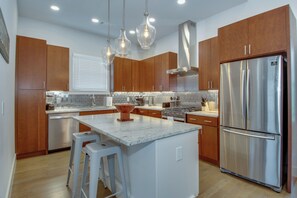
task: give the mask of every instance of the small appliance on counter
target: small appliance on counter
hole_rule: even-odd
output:
[[[139,106],[144,106],[145,103],[144,100],[143,96],[137,96],[135,97],[136,103],[136,105]]]
[[[105,96],[105,106],[113,106],[113,98],[111,96],[107,96],[106,98]]]

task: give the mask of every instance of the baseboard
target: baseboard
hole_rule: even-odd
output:
[[[292,170],[292,175],[295,177],[297,177],[297,167],[293,167]]]
[[[10,198],[11,196],[11,191],[12,189],[14,176],[16,163],[16,155],[14,155],[13,163],[12,166],[9,178],[9,183],[5,196],[5,198]]]

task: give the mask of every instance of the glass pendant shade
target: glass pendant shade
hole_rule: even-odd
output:
[[[111,65],[113,62],[115,55],[115,51],[112,47],[109,41],[107,41],[107,45],[103,48],[101,53],[103,60],[104,64],[109,65]]]
[[[144,17],[144,19],[142,23],[136,28],[137,38],[138,41],[142,49],[149,49],[150,47],[154,42],[156,34],[156,30],[155,27],[150,24],[149,20],[149,16],[148,12],[145,12]]]
[[[131,45],[131,41],[127,39],[126,32],[124,28],[123,27],[120,31],[120,35],[115,41],[116,54],[122,57],[124,57],[128,56]]]

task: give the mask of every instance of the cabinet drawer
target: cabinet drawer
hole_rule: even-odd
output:
[[[204,116],[188,115],[187,116],[187,122],[189,123],[202,125],[215,126],[215,127],[218,126],[218,118]]]
[[[144,109],[140,109],[138,110],[139,114],[139,115],[143,115],[148,116],[149,114],[148,110]]]
[[[149,110],[149,116],[159,118],[163,117],[161,115],[161,111],[153,110]]]

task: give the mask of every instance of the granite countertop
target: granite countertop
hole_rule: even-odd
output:
[[[193,112],[187,112],[187,114],[192,115],[202,116],[215,117],[219,117],[219,115],[218,111],[195,111]]]
[[[131,118],[135,120],[131,121],[125,122],[116,121],[120,117],[119,113],[112,114],[97,115],[85,116],[78,116],[72,117],[82,123],[90,127],[94,130],[106,136],[119,143],[129,146],[148,142],[189,132],[201,130],[201,126],[186,123],[176,122],[155,118],[145,116],[135,115],[131,114]]]
[[[98,106],[94,107],[65,107],[57,108],[54,110],[48,110],[47,109],[46,114],[63,113],[81,112],[88,111],[106,110],[113,110],[117,109],[113,106]]]

